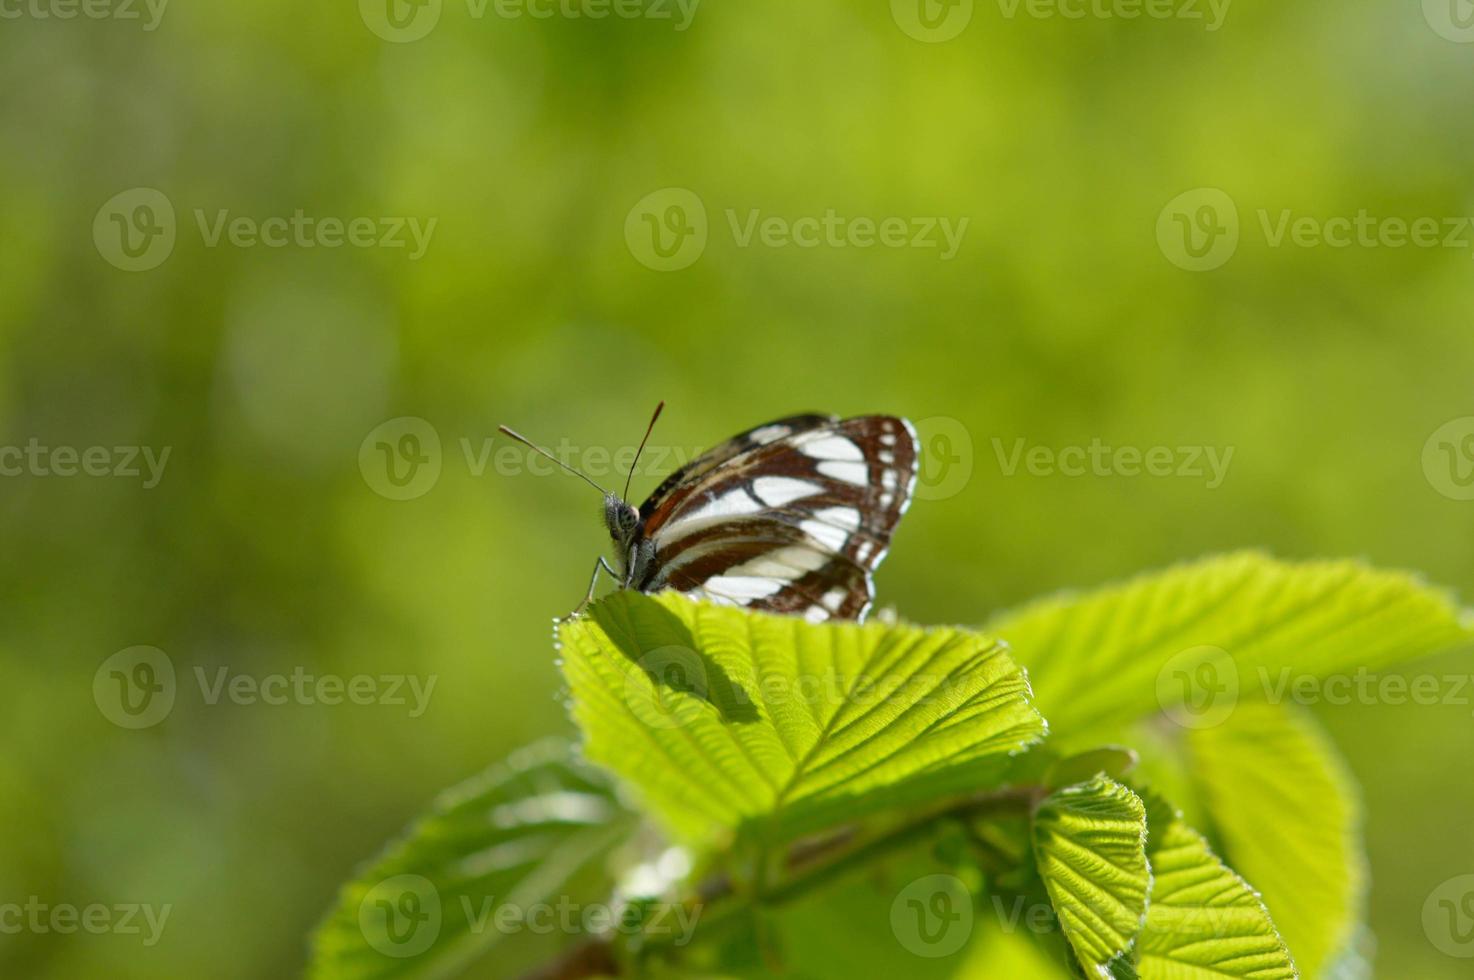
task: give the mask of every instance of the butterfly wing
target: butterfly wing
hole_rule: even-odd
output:
[[[914,485],[918,456],[915,432],[907,421],[889,416],[867,416],[840,421],[824,416],[799,416],[754,429],[718,448],[726,454],[706,467],[698,458],[683,479],[662,486],[642,508],[645,536],[656,550],[647,580],[637,585],[646,592],[669,587],[725,603],[782,613],[800,613],[812,620],[862,618],[873,598],[871,574],[886,553],[894,528],[908,505]]]
[[[730,460],[760,446],[823,426],[832,425],[838,421],[835,416],[812,413],[803,413],[776,420],[745,431],[706,451],[671,473],[646,500],[640,509],[641,519],[648,523],[656,511],[667,511],[676,498],[684,498],[701,483],[703,477]]]

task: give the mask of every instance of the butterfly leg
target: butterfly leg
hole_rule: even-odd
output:
[[[639,543],[632,543],[629,548],[627,553],[625,565],[626,571],[621,587],[627,589],[631,586],[633,579],[638,568],[636,560],[639,553]]]
[[[601,554],[597,560],[593,570],[587,592],[584,598],[562,621],[570,620],[578,616],[592,600],[601,570],[618,580],[618,575]]]

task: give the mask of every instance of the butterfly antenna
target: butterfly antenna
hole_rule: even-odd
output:
[[[637,450],[636,456],[631,464],[622,496],[622,499],[628,499],[628,493],[638,460],[659,417],[664,407],[663,399],[655,409],[648,425],[647,430]]]
[[[601,487],[585,474],[560,460],[550,452],[534,443],[505,425],[499,425],[499,431],[539,453],[570,473],[577,476],[607,496],[610,492]]]

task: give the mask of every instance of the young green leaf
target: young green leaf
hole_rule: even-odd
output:
[[[1054,792],[1042,802],[1036,814],[1033,832],[1036,864],[1065,934],[1087,974],[1103,978],[1113,977],[1112,964],[1128,953],[1145,917],[1151,875],[1145,851],[1146,823],[1144,803],[1126,787],[1101,776],[1086,782]]]
[[[1471,625],[1447,595],[1404,573],[1375,570],[1355,561],[1284,563],[1252,551],[1208,559],[1091,592],[1046,600],[997,618],[990,627],[1029,671],[1039,705],[1059,737],[1073,741],[1096,729],[1110,731],[1163,709],[1191,728],[1204,710],[1230,711],[1235,702],[1249,697],[1267,672],[1289,667],[1302,674],[1320,676],[1340,670],[1381,667],[1474,640]]]
[[[309,976],[317,980],[378,980],[451,976],[510,932],[522,932],[507,912],[520,913],[561,893],[587,894],[589,901],[604,901],[613,885],[598,862],[635,827],[635,817],[617,803],[603,777],[573,762],[567,742],[552,739],[520,751],[506,763],[443,793],[426,816],[342,889],[337,906],[316,933]],[[553,952],[578,938],[560,935],[537,955]]]
[[[1259,889],[1302,972],[1308,977],[1319,977],[1332,959],[1352,942],[1363,914],[1367,880],[1356,787],[1334,747],[1306,712],[1291,705],[1242,704],[1223,725],[1192,732],[1188,742],[1194,763],[1192,771],[1227,859]]]
[[[1114,779],[1119,779],[1134,769],[1139,762],[1138,754],[1132,749],[1115,745],[1108,745],[1075,754],[1056,760],[1046,771],[1043,778],[1044,785],[1054,789],[1087,781],[1098,774]]]
[[[1264,905],[1250,886],[1214,856],[1204,839],[1170,809],[1150,807],[1148,855],[1153,875],[1146,924],[1137,941],[1138,973],[1142,980],[1182,980],[1187,977],[1219,977],[1249,980],[1296,980],[1299,974]]]
[[[671,592],[651,597],[623,590],[592,606],[591,616],[565,623],[560,630],[564,670],[573,696],[573,714],[585,736],[585,753],[631,782],[666,826],[683,839],[702,840],[743,829],[773,841],[811,832],[875,811],[987,787],[1009,754],[1042,738],[1046,725],[1029,702],[1026,678],[995,640],[965,631],[873,623],[809,623],[799,619],[695,602]]]

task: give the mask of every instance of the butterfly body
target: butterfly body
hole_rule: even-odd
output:
[[[616,574],[624,588],[639,587],[635,583],[643,580],[654,555],[654,544],[643,536],[643,520],[638,509],[613,493],[606,493],[604,504],[604,519],[615,548],[616,560],[619,564]]]
[[[615,569],[601,559],[598,566],[612,573],[623,587],[649,593],[669,588],[724,604],[801,615],[810,620],[862,619],[873,599],[872,572],[885,555],[894,529],[909,503],[917,472],[918,450],[914,429],[903,418],[870,416],[847,419],[803,413],[755,427],[709,450],[669,476],[638,509],[614,493],[606,493],[603,516],[615,549]]]

